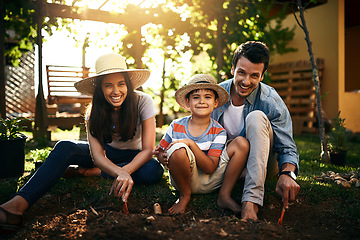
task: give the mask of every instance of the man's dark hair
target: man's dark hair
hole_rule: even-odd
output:
[[[242,44],[235,50],[234,55],[232,61],[232,65],[235,69],[237,63],[239,59],[243,56],[249,60],[251,62],[256,64],[258,63],[262,63],[264,64],[264,68],[262,74],[264,74],[268,67],[270,54],[269,50],[265,44],[261,42],[257,41],[249,41],[247,42]]]

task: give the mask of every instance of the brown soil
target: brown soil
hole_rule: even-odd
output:
[[[304,199],[298,199],[285,214],[282,227],[277,222],[282,209],[278,199],[267,199],[267,206],[261,208],[259,212],[259,221],[242,221],[230,212],[219,209],[202,211],[196,211],[190,203],[185,214],[172,216],[167,214],[154,215],[153,205],[147,204],[147,199],[133,198],[129,200],[128,207],[130,214],[125,214],[122,208],[115,207],[109,203],[105,206],[101,206],[85,209],[77,208],[74,200],[69,197],[47,194],[42,198],[30,209],[24,215],[24,227],[17,233],[10,235],[2,235],[0,238],[11,239],[133,239],[217,239],[360,239],[358,222],[352,222],[347,219],[338,219],[332,218],[332,212],[336,211],[330,202],[323,202],[312,206]],[[169,207],[164,203],[160,203],[164,213]]]

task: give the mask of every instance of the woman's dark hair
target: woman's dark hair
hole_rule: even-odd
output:
[[[235,50],[234,55],[232,61],[232,65],[235,69],[239,59],[243,56],[249,60],[251,62],[256,64],[260,63],[264,63],[264,68],[262,74],[264,74],[268,68],[270,55],[269,49],[267,47],[264,43],[257,41],[249,41],[247,42],[242,44]]]
[[[89,120],[89,130],[92,136],[99,140],[99,141],[103,147],[108,143],[112,142],[112,135],[114,134],[120,137],[120,141],[126,141],[133,138],[135,134],[138,119],[137,100],[137,95],[134,91],[132,84],[129,77],[127,73],[123,73],[125,80],[127,88],[127,95],[119,110],[117,112],[117,119],[119,119],[119,128],[117,132],[112,128],[114,123],[114,118],[111,114],[115,111],[113,106],[107,102],[104,96],[101,85],[104,78],[104,76],[96,78],[95,89],[92,102],[90,115]]]

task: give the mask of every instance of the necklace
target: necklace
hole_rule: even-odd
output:
[[[117,114],[117,110],[115,108],[115,118],[114,123],[112,128],[115,129],[116,127]]]

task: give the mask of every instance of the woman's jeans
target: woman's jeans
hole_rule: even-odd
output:
[[[53,187],[58,181],[66,170],[71,165],[78,165],[84,168],[90,168],[95,167],[90,154],[89,143],[85,141],[66,141],[64,140],[57,143],[46,160],[25,185],[21,188],[17,194],[23,197],[28,202],[29,206],[33,205],[36,201]],[[153,158],[131,175],[135,184],[153,184],[159,182],[163,174],[163,168],[157,160]],[[106,145],[105,149],[106,155],[112,162],[119,166],[123,166],[129,163],[141,150],[119,150]],[[104,177],[112,177],[103,172],[100,174]]]

